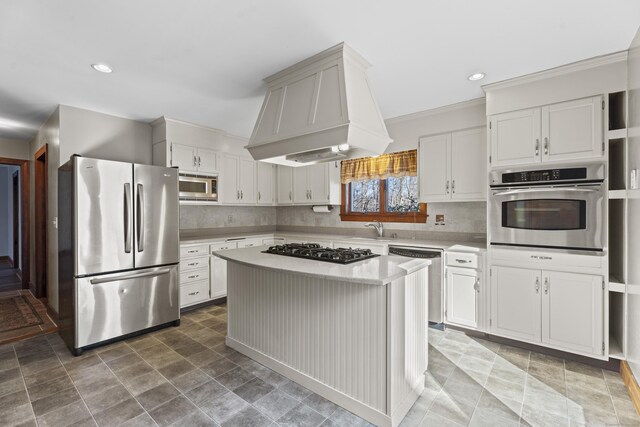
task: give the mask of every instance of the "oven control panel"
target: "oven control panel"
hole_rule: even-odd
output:
[[[577,180],[585,179],[587,176],[586,168],[569,168],[565,169],[557,169],[537,170],[513,172],[501,173],[501,184],[523,183],[547,181],[554,181]]]

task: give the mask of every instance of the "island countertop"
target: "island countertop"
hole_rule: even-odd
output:
[[[284,271],[296,274],[339,281],[375,285],[385,285],[396,279],[403,277],[430,265],[431,261],[427,259],[409,259],[405,257],[390,255],[384,255],[348,264],[339,264],[315,260],[272,254],[262,253],[267,248],[263,246],[226,250],[214,252],[214,255],[225,260],[249,266],[278,271]]]

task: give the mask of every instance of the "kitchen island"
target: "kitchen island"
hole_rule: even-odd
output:
[[[392,256],[380,256],[345,265],[264,253],[265,246],[215,252],[215,255],[228,261],[228,328],[227,345],[369,421],[379,426],[397,426],[423,390],[427,365],[427,271],[430,261]]]

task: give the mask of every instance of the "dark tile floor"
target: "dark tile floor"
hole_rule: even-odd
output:
[[[0,347],[0,424],[54,426],[80,425],[179,426],[219,425],[226,426],[301,426],[346,427],[371,425],[361,419],[282,376],[225,346],[226,310],[225,306],[213,306],[184,315],[182,325],[86,352],[82,357],[73,358],[57,335],[42,336]],[[606,424],[640,425],[640,419],[636,415],[617,374],[471,338],[456,332],[430,331],[430,357],[428,387],[403,422],[403,426],[446,425],[557,425]]]

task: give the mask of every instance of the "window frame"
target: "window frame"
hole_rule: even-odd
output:
[[[427,207],[426,203],[419,202],[419,212],[386,212],[386,195],[387,179],[380,179],[380,212],[372,212],[364,213],[351,211],[349,198],[350,194],[350,187],[351,183],[342,184],[342,189],[340,213],[340,217],[342,221],[349,221],[372,222],[372,221],[387,222],[420,223],[426,223],[427,217]]]

